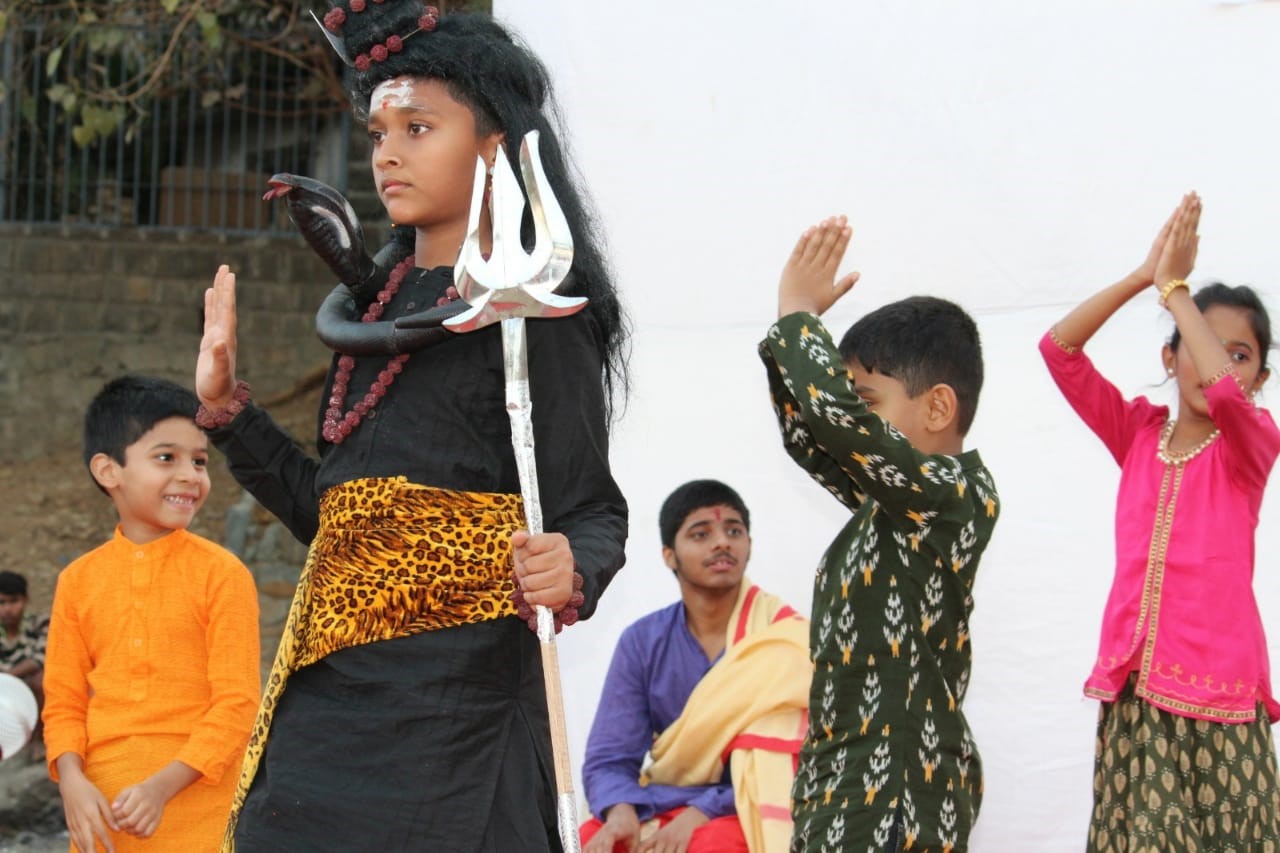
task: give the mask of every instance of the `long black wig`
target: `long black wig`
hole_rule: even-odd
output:
[[[603,242],[588,197],[576,186],[580,179],[560,141],[561,117],[553,97],[549,74],[543,63],[504,26],[483,13],[448,13],[431,22],[433,30],[419,28],[426,6],[410,0],[353,0],[333,6],[344,11],[337,36],[351,61],[365,57],[348,69],[345,82],[357,120],[365,123],[373,90],[384,81],[401,76],[442,81],[454,99],[472,110],[478,136],[502,132],[511,168],[519,175],[519,143],[530,129],[540,131],[539,147],[544,169],[569,225],[574,241],[574,261],[564,293],[589,298],[587,311],[596,325],[607,394],[613,412],[620,397],[624,403],[628,385],[628,321],[602,248]],[[394,227],[391,238],[412,248],[416,233],[411,226]],[[532,222],[527,209],[523,231],[527,249],[532,240]],[[402,38],[397,52],[383,51],[392,35]],[[381,61],[369,61],[376,48]]]

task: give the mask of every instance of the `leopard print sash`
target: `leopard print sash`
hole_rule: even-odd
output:
[[[510,534],[523,525],[522,502],[518,495],[459,492],[416,486],[398,478],[357,480],[329,489],[321,499],[321,525],[308,557],[308,569],[299,587],[299,644],[291,667],[294,671],[346,647],[513,615]]]
[[[320,528],[312,543],[294,597],[248,745],[223,846],[224,853],[233,852],[236,821],[263,754],[273,715],[289,675],[333,652],[358,645],[515,615],[510,536],[525,525],[520,495],[462,492],[415,485],[399,477],[354,480],[329,489],[320,500]]]

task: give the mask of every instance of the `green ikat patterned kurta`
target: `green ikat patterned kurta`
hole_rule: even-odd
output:
[[[975,450],[952,456],[923,454],[870,410],[853,389],[829,333],[813,314],[799,313],[780,319],[760,346],[785,447],[798,464],[854,513],[829,547],[815,577],[810,646],[815,671],[810,696],[810,722],[793,791],[794,851],[883,851],[897,820],[900,849],[941,853],[964,850],[981,801],[983,783],[979,756],[962,710],[972,662],[968,628],[973,602],[971,593],[979,559],[992,534],[999,506],[993,480]]]

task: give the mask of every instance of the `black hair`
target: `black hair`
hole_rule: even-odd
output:
[[[27,597],[28,591],[26,578],[22,575],[11,571],[0,571],[0,595],[17,596]]]
[[[1272,344],[1272,335],[1268,312],[1257,293],[1247,285],[1232,286],[1219,282],[1213,282],[1199,289],[1194,295],[1193,300],[1202,314],[1211,306],[1221,306],[1238,308],[1249,312],[1251,327],[1259,347],[1260,371],[1267,369],[1267,356]],[[1181,340],[1181,335],[1176,326],[1169,341],[1170,348],[1176,353]]]
[[[193,392],[169,380],[128,374],[108,382],[92,400],[85,415],[83,458],[87,467],[96,454],[104,453],[120,464],[125,464],[126,449],[136,442],[159,422],[176,416],[193,421],[200,403]]]
[[[675,489],[665,500],[659,512],[659,526],[662,545],[669,548],[674,547],[675,536],[688,516],[698,509],[715,506],[728,506],[740,513],[744,526],[750,531],[750,513],[738,493],[726,484],[712,479],[702,479],[688,482]]]
[[[884,306],[862,317],[846,332],[838,348],[845,364],[855,361],[864,368],[898,380],[911,398],[915,398],[937,384],[946,384],[955,391],[958,405],[957,424],[960,436],[967,434],[975,415],[984,373],[980,337],[974,320],[958,305],[936,297],[914,296]]]
[[[590,202],[577,185],[580,180],[560,142],[562,121],[554,100],[548,70],[532,51],[503,26],[485,13],[449,13],[441,15],[433,31],[420,31],[403,40],[401,50],[369,64],[367,70],[349,69],[345,81],[356,117],[365,122],[372,91],[383,81],[402,76],[442,81],[453,99],[471,109],[479,136],[501,131],[512,170],[519,176],[519,143],[530,130],[539,130],[539,151],[546,176],[570,226],[574,244],[572,271],[564,293],[589,298],[586,313],[594,320],[610,412],[616,393],[624,402],[628,388],[627,353],[628,321],[618,297]],[[423,12],[422,2],[387,0],[381,3],[368,3],[360,14],[347,12],[340,34],[346,51],[353,60],[392,36],[413,33]],[[411,248],[416,234],[412,227],[401,226],[392,229],[392,240]],[[527,249],[533,235],[531,214],[526,210],[523,230]]]

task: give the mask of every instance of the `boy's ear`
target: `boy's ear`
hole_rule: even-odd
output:
[[[109,491],[119,485],[119,463],[106,453],[98,453],[91,458],[89,464],[90,473],[98,484],[104,489]]]
[[[676,561],[674,549],[664,546],[662,549],[662,554],[664,562],[668,568],[674,571],[676,568]]]
[[[955,424],[958,414],[958,399],[954,388],[948,384],[939,383],[927,390],[927,397],[928,409],[926,414],[928,430],[932,432],[943,432]]]

